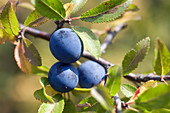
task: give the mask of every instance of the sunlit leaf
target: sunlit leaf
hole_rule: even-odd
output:
[[[139,9],[136,5],[132,4],[131,3],[127,9],[127,11],[138,11]]]
[[[56,91],[49,85],[48,84],[45,88],[45,91],[46,95],[51,96],[53,96],[60,93]]]
[[[84,45],[93,56],[97,59],[99,58],[100,52],[100,43],[98,39],[94,33],[89,29],[84,27],[75,26],[71,28],[77,33],[75,34],[79,34],[78,35],[83,42]]]
[[[76,12],[81,8],[84,6],[87,1],[88,0],[73,0],[70,2],[74,4],[74,7],[71,13],[72,14]]]
[[[43,24],[49,20],[48,18],[41,16],[39,12],[36,11],[38,10],[35,10],[31,12],[31,13],[27,18],[24,23],[25,26],[30,26],[28,27],[35,26],[39,26]]]
[[[66,3],[65,5],[64,3],[64,8],[66,12],[66,18],[70,17],[70,14],[74,7],[74,3]]]
[[[41,77],[40,82],[41,86],[42,84],[44,96],[51,102],[54,103],[53,97],[56,93],[57,94],[59,93],[56,91],[54,91],[54,88],[53,90],[49,84],[48,79],[49,78],[43,77]]]
[[[101,105],[104,109],[112,111],[113,109],[113,104],[110,96],[108,91],[105,87],[99,86],[93,88],[92,87],[91,94]]]
[[[33,5],[27,2],[21,2],[23,3],[19,3],[18,6],[32,10],[34,10],[35,9]]]
[[[1,22],[3,27],[6,32],[12,35],[18,35],[19,31],[19,24],[16,16],[12,6],[11,3],[12,2],[7,2],[7,3],[3,9],[3,10],[1,14]]]
[[[137,69],[138,63],[142,61],[146,55],[149,49],[150,45],[150,38],[148,37],[144,39],[137,43],[136,47],[128,52],[125,56],[123,62],[122,61],[123,73],[124,75],[128,74],[134,70],[136,67]]]
[[[107,80],[106,86],[109,90],[111,96],[113,96],[119,91],[121,83],[121,68],[120,67],[116,65],[116,66],[111,67],[108,71],[109,75],[108,79]]]
[[[125,2],[126,1],[128,0],[108,0],[110,1],[106,1],[100,4],[94,8],[93,8],[86,12],[81,15],[81,18],[83,18],[91,16],[95,16],[102,13],[107,11],[117,6],[118,5],[119,5]]]
[[[170,113],[170,109],[167,109],[164,108],[160,109],[154,110],[150,113]]]
[[[138,100],[138,97],[144,93],[146,91],[151,88],[153,88],[157,86],[157,82],[152,80],[149,81],[145,83],[137,89],[133,95],[127,103],[133,103],[137,98]]]
[[[123,23],[133,20],[140,20],[143,18],[138,14],[140,13],[129,11],[127,12],[126,12],[122,15],[123,16],[119,18],[115,20],[114,20],[112,24],[115,26],[121,23]]]
[[[8,41],[12,43],[16,42],[15,41],[15,36],[13,35],[8,34],[5,30],[1,29],[0,30],[0,44],[4,44],[7,40]]]
[[[132,86],[129,84],[122,84],[120,90],[121,88],[121,91],[125,96],[129,98],[129,97],[133,96],[133,95],[137,89],[136,87]]]
[[[157,86],[158,87],[148,89],[148,90],[138,97],[138,98],[135,102],[138,106],[142,107],[150,111],[155,109],[159,109],[164,107],[170,103],[170,86],[169,86],[165,84],[161,84]]]
[[[32,66],[32,69],[31,74],[43,76],[48,76],[49,68],[45,66]]]
[[[83,14],[83,15],[80,16],[81,20],[88,22],[99,23],[112,21],[118,17],[128,8],[132,1],[133,0],[109,0],[111,1],[107,1],[102,3],[96,7],[92,9],[91,9]]]
[[[64,19],[66,15],[65,10],[61,1],[59,0],[35,0],[35,7],[41,15],[49,18],[55,20],[59,20]]]
[[[61,95],[57,95],[53,97],[55,101],[56,102],[52,104],[50,103],[43,103],[40,107],[38,111],[38,113],[63,113],[64,105],[65,103],[63,97]]]
[[[164,75],[168,73],[170,69],[170,53],[165,44],[158,38],[157,38],[155,42],[154,55],[154,63],[153,61],[154,67],[154,71],[155,71],[157,75]]]

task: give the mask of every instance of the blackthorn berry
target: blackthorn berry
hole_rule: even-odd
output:
[[[104,79],[106,72],[103,66],[102,66],[96,62],[92,61],[87,61],[83,63],[78,67],[79,79],[79,85],[83,88],[90,88],[100,83],[102,79],[103,80]]]
[[[54,64],[50,69],[49,74],[48,72],[48,77],[49,83],[53,89],[59,92],[63,92],[62,93],[71,91],[72,90],[77,86],[79,80],[78,76],[78,72],[76,68],[76,67],[71,64],[67,64],[60,62],[58,62]]]
[[[81,57],[83,50],[83,45],[80,39],[76,33],[71,29],[67,28],[62,28],[54,32],[52,36],[51,37],[50,42],[49,46],[50,44],[50,49],[54,57],[58,59],[60,62],[67,63],[72,63],[76,61]]]

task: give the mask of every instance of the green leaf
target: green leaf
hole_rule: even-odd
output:
[[[61,1],[59,0],[35,0],[35,7],[41,15],[49,18],[55,20],[60,20],[64,19],[66,15],[65,10]]]
[[[62,96],[60,95],[55,95],[57,96],[52,97],[56,100],[54,104],[48,103],[43,103],[40,107],[38,111],[38,113],[62,113],[64,108],[64,100]]]
[[[157,81],[151,80],[150,80],[146,82],[139,87],[138,88],[128,102],[125,103],[134,103],[136,99],[146,91],[151,88],[153,88],[157,86]]]
[[[8,33],[12,35],[18,35],[19,31],[19,24],[16,16],[10,1],[8,2],[7,3],[3,9],[3,10],[1,14],[1,20],[2,26],[3,26],[5,31]]]
[[[32,10],[34,10],[35,9],[33,5],[31,3],[27,2],[21,2],[23,3],[19,3],[18,6]]]
[[[34,97],[38,100],[45,103],[50,102],[46,97],[44,94],[43,89],[44,88],[37,90],[34,92]]]
[[[122,23],[125,23],[129,21],[136,20],[141,20],[142,18],[138,12],[128,11],[126,12],[119,18],[115,20],[111,23],[111,26],[116,26]]]
[[[81,100],[90,95],[90,91],[92,90],[75,90],[75,87],[71,92],[73,96],[80,100]],[[83,89],[82,87],[81,89]]]
[[[46,76],[48,76],[49,68],[45,66],[32,66],[32,70],[31,73],[35,75]]]
[[[121,83],[121,68],[120,67],[116,65],[116,66],[111,67],[108,71],[109,75],[106,86],[109,90],[111,96],[113,96],[119,91]]]
[[[170,68],[170,62],[169,64],[170,60],[170,53],[167,48],[165,44],[158,38],[158,40],[157,38],[155,42],[154,57],[154,62],[153,60],[154,67],[154,71],[155,71],[157,75],[165,75],[169,72]]]
[[[129,84],[122,84],[121,87],[121,91],[126,97],[130,98],[132,95],[133,97],[133,95],[137,89],[136,87],[132,86]]]
[[[128,74],[134,70],[136,68],[137,68],[139,62],[141,62],[144,58],[148,51],[150,46],[150,38],[148,37],[144,39],[137,43],[136,47],[128,52],[125,56],[123,62],[122,61],[123,73],[124,75]]]
[[[105,87],[99,86],[93,88],[92,87],[91,94],[101,105],[104,109],[112,111],[113,109],[113,104],[110,96],[108,91]]]
[[[5,30],[1,29],[0,30],[0,44],[3,44],[7,41],[11,41],[9,42],[14,43],[15,41],[15,36],[13,35],[8,34]]]
[[[25,56],[30,63],[36,66],[41,66],[42,65],[41,62],[41,58],[39,53],[33,44],[29,39],[25,38],[22,39],[24,40],[23,47],[25,48],[23,48],[25,52],[24,53]]]
[[[84,27],[75,26],[73,27],[72,28],[81,39],[82,40],[84,45],[93,56],[97,59],[99,58],[100,52],[100,43],[98,39],[94,33],[89,29]]]
[[[49,84],[48,79],[47,77],[41,77],[40,82],[40,83],[44,89],[48,84]]]
[[[80,101],[79,104],[83,104],[87,102],[91,104],[92,105],[93,105],[97,102],[94,98],[90,96],[91,97],[87,97]]]
[[[97,102],[94,98],[90,96],[91,97],[87,97],[80,101],[78,105],[82,105],[86,103],[90,104],[91,106],[83,107],[83,111],[84,110],[92,106],[97,103]]]
[[[30,26],[28,27],[35,26],[39,26],[43,24],[48,21],[48,18],[44,17],[41,16],[39,12],[36,11],[38,10],[35,10],[31,12],[31,13],[27,18],[24,23],[25,26]]]
[[[52,97],[53,96],[48,95],[46,92],[46,87],[49,83],[48,80],[49,79],[45,77],[41,77],[40,82],[41,86],[42,84],[44,96],[51,102],[54,103],[54,101]]]
[[[137,105],[151,111],[152,110],[159,109],[164,107],[170,103],[170,86],[164,84],[160,84],[160,85],[154,88],[151,88],[149,89],[141,95],[140,95],[136,101],[135,100],[136,105]]]
[[[154,110],[150,113],[170,113],[170,109],[166,109],[163,108],[161,109]]]
[[[71,3],[74,3],[74,7],[71,13],[72,14],[78,11],[78,10],[84,6],[87,1],[88,0],[77,0],[79,1],[75,0],[72,0]]]
[[[64,108],[63,113],[76,113],[75,104],[74,106],[73,102],[69,99],[65,101],[65,105]]]
[[[125,2],[126,1],[128,0],[108,0],[110,1],[106,1],[100,4],[94,8],[93,8],[86,12],[81,15],[81,18],[89,17],[90,16],[94,16],[100,14],[109,10],[115,7],[116,6],[121,4]]]
[[[139,9],[136,5],[132,4],[131,3],[127,9],[127,11],[138,11]]]
[[[80,17],[81,19],[82,20],[88,22],[99,23],[112,21],[118,17],[127,9],[130,4],[131,4],[132,0],[109,0],[111,1],[107,1],[102,3],[96,7],[86,12]]]
[[[58,94],[54,96],[53,95],[53,99],[55,103],[55,105],[53,109],[53,112],[56,113],[63,113],[64,106],[65,104],[64,99],[61,94]]]

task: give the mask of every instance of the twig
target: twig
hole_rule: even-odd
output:
[[[114,97],[115,102],[116,106],[116,113],[122,113],[122,103],[120,99],[118,94],[116,93]]]
[[[124,29],[127,25],[124,23],[122,23],[117,26],[115,28],[113,32],[110,30],[109,29],[108,34],[104,42],[102,43],[101,48],[101,53],[104,53],[108,45],[111,44],[112,40],[113,40],[117,33]]]
[[[146,82],[150,80],[154,80],[161,81],[162,83],[161,78],[161,77],[157,75],[155,75],[152,73],[150,73],[146,75],[138,74],[140,75],[133,74],[131,73],[123,77],[131,81],[140,82],[138,83],[142,82]],[[167,75],[162,77],[164,78],[162,79],[166,80],[170,80],[170,75]]]
[[[106,68],[111,67],[109,66],[113,66],[115,65],[110,62],[100,57],[98,58],[100,59],[97,59],[93,56],[87,51],[84,51],[82,55],[83,57],[88,59],[91,60],[98,62],[100,64]]]
[[[48,41],[50,40],[51,34],[41,31],[38,30],[33,28],[27,27],[25,27],[25,29],[23,24],[20,24],[20,28],[24,28],[24,32],[29,34],[35,37],[38,37],[44,39]]]

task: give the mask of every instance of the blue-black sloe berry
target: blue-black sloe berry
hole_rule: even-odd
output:
[[[49,45],[50,45],[50,49],[54,57],[60,61],[60,62],[67,63],[73,63],[78,60],[81,56],[83,51],[83,45],[80,39],[76,33],[71,29],[67,28],[62,28],[58,30],[53,33],[51,37]]]
[[[103,66],[102,66],[96,62],[92,61],[87,61],[83,63],[78,67],[79,79],[79,83],[80,87],[85,88],[90,88],[100,83],[102,79],[103,80],[104,79],[106,72]]]
[[[79,81],[77,68],[71,64],[67,64],[60,62],[58,62],[54,64],[50,69],[49,74],[48,72],[48,77],[49,83],[53,89],[59,92],[66,93],[64,92],[68,92],[72,90],[77,86],[78,82]]]

